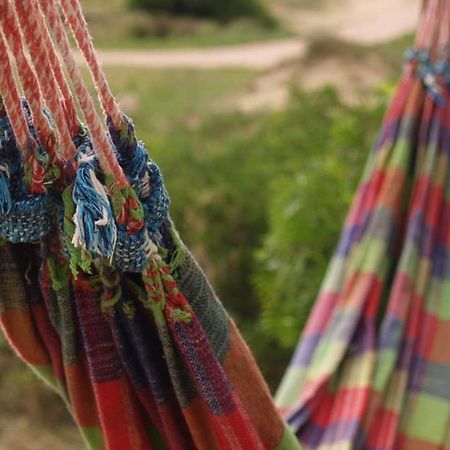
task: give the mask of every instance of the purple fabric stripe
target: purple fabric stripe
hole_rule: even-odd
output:
[[[450,278],[450,249],[446,245],[442,243],[438,243],[434,252],[433,259],[433,269],[432,267],[434,277],[440,279],[446,279]]]
[[[388,315],[384,320],[380,332],[378,347],[381,350],[396,349],[400,343],[404,330],[404,321],[397,317],[392,315]]]
[[[290,415],[287,419],[288,424],[294,429],[297,430],[301,430],[301,427],[306,423],[307,423],[311,415],[310,409],[305,406],[301,407],[290,411]]]
[[[427,363],[426,359],[425,359],[416,353],[413,357],[411,367],[409,372],[410,376],[408,387],[408,392],[416,392],[420,391],[421,385],[423,380],[426,373],[426,369]]]
[[[425,222],[423,212],[417,212],[410,220],[410,226],[407,232],[406,242],[409,242],[418,248],[422,258],[426,258],[433,261],[433,276],[442,279],[447,277],[450,257],[450,252],[445,242],[439,241],[439,230],[436,228],[430,228]]]
[[[387,120],[383,124],[374,148],[375,152],[379,150],[389,142],[394,142],[404,138],[409,138],[411,129],[414,127],[418,120],[416,117],[400,115],[388,122]],[[430,133],[420,134],[418,137],[418,145],[423,146],[438,141],[440,144],[440,152],[444,152],[450,155],[450,127],[440,121],[440,117],[434,116],[432,120],[428,121],[423,117],[420,118],[420,125],[422,129],[428,129]],[[435,131],[437,126],[439,128],[440,138],[432,137],[430,132],[434,127]]]
[[[342,236],[337,248],[336,254],[341,257],[347,257],[355,243],[359,241],[361,226],[356,224],[355,226],[351,226],[343,230]]]
[[[402,342],[401,349],[400,349],[396,366],[397,369],[408,372],[410,368],[414,353],[414,349],[417,341],[410,339],[404,339]]]
[[[342,421],[342,422],[327,424],[326,428],[314,423],[308,423],[308,425],[297,434],[301,443],[314,448],[320,445],[327,444],[335,444],[343,442],[353,441],[354,437],[359,434],[359,430],[361,425],[358,421]]]
[[[196,318],[192,318],[190,322],[182,323],[180,322],[170,323],[174,332],[174,336],[180,345],[179,349],[182,356],[190,366],[191,375],[196,383],[196,386],[208,406],[211,413],[218,415],[230,413],[236,409],[236,405],[233,398],[233,388],[226,376],[224,370],[217,362],[207,340],[204,331]]]
[[[392,212],[384,206],[375,206],[375,208],[363,216],[361,222],[347,227],[343,232],[340,242],[338,246],[337,253],[340,257],[344,257],[348,256],[354,245],[360,242],[367,235],[373,236],[388,242],[387,249],[394,251],[394,246],[393,244],[397,235],[398,228],[395,222]]]
[[[348,354],[350,356],[360,356],[370,351],[375,349],[376,341],[376,336],[375,324],[370,319],[366,319],[359,324],[351,343],[349,347]]]
[[[291,363],[292,366],[306,366],[310,363],[317,345],[323,335],[317,334],[313,334],[311,335],[304,335],[295,353]]]
[[[385,146],[388,142],[394,143],[403,138],[409,138],[410,135],[417,122],[417,117],[403,115],[401,114],[389,121],[384,121],[375,146],[375,151],[378,151]]]

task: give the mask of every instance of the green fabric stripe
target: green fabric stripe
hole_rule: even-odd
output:
[[[284,376],[282,382],[277,391],[275,399],[277,406],[282,407],[291,407],[298,399],[302,390],[306,373],[306,371],[304,368],[292,365],[294,366],[289,367]]]
[[[276,448],[275,450],[301,450],[301,447],[299,442],[291,429],[286,425],[285,430],[285,432],[283,438],[281,442]]]
[[[80,427],[79,430],[82,437],[88,450],[104,450],[104,446],[102,433],[99,427]]]

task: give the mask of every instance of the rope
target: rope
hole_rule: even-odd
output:
[[[43,35],[45,35],[41,16],[34,0],[14,0],[16,13],[23,32],[23,36],[26,43],[42,89],[46,94],[46,99],[49,109],[55,120],[57,130],[60,137],[64,157],[69,160],[76,151],[68,127],[65,115],[61,107],[58,96],[58,89],[48,57],[48,54]]]
[[[43,108],[44,102],[37,77],[29,61],[25,55],[24,47],[20,30],[14,10],[9,0],[0,0],[0,8],[2,12],[0,19],[3,30],[11,51],[15,55],[18,72],[24,92],[30,106],[39,135],[39,140],[51,157],[52,161],[61,168],[62,163],[59,157],[58,152],[57,140],[55,134],[50,125],[49,121],[43,112]]]
[[[34,7],[37,15],[36,19],[40,28],[44,46],[46,49],[49,62],[56,82],[61,92],[64,102],[64,111],[66,115],[66,121],[72,137],[75,137],[79,131],[79,124],[77,114],[77,110],[71,91],[67,82],[52,41],[42,16],[38,12],[36,3]]]
[[[81,74],[76,65],[64,27],[58,12],[56,4],[54,0],[38,0],[41,7],[44,14],[47,18],[49,26],[63,59],[76,94],[92,140],[100,166],[105,173],[114,176],[114,182],[120,189],[124,189],[129,186],[128,182],[116,158],[111,145],[96,111],[94,103],[82,78]],[[37,0],[32,0],[33,4]]]
[[[117,130],[121,130],[124,126],[121,112],[108,84],[106,77],[100,65],[88,28],[86,21],[83,14],[81,6],[78,0],[59,0],[67,22],[72,31],[78,46],[85,58],[92,75],[94,82],[96,86],[103,109],[107,117],[110,117]]]
[[[49,26],[71,79],[83,113],[100,167],[106,175],[106,182],[110,191],[113,208],[117,215],[117,220],[120,225],[126,224],[128,233],[134,234],[143,229],[143,210],[136,193],[130,185],[116,157],[111,143],[96,111],[95,106],[76,64],[70,46],[55,0],[38,0],[41,8],[48,21]]]
[[[36,194],[45,192],[44,185],[44,177],[45,173],[44,168],[38,163],[37,148],[37,144],[30,132],[22,106],[22,103],[18,92],[13,73],[11,61],[9,57],[7,45],[3,32],[0,30],[0,92],[3,98],[4,106],[8,115],[16,140],[17,145],[24,153],[26,167],[28,172],[27,176],[31,179],[31,193]]]

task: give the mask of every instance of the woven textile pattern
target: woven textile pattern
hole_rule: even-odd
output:
[[[376,146],[370,157],[334,257],[331,262],[313,311],[277,395],[279,407],[295,430],[305,449],[424,450],[450,450],[450,246],[450,106],[447,88],[442,108],[418,76],[409,70],[400,85],[386,117]]]
[[[71,412],[89,450],[213,449],[246,450],[299,449],[299,444],[279,414],[249,350],[200,269],[179,238],[169,216],[169,200],[161,172],[137,137],[132,121],[120,111],[98,62],[78,0],[5,0],[1,2],[0,25],[0,227],[0,282],[0,326],[12,348],[37,374],[59,394]],[[72,51],[69,29],[88,65],[103,111],[100,115]]]
[[[89,449],[205,449],[240,448],[299,449],[296,439],[287,429],[275,409],[269,392],[246,345],[220,303],[201,269],[187,250],[174,274],[198,318],[189,325],[171,324],[166,321],[159,306],[149,306],[142,281],[135,274],[122,274],[107,265],[93,275],[79,273],[76,281],[72,276],[56,232],[39,245],[1,245],[0,281],[4,287],[0,296],[0,324],[14,351],[48,384],[61,396],[73,414]],[[228,428],[229,441],[223,441],[223,423],[243,419],[236,415],[236,403],[245,413],[246,424],[241,424],[242,436],[234,436],[236,428]],[[112,296],[118,299],[106,313],[102,304]],[[197,342],[202,342],[202,364],[198,364]],[[173,251],[180,242],[171,242],[167,246]],[[219,382],[225,376],[227,384]],[[248,448],[241,442],[249,442]]]

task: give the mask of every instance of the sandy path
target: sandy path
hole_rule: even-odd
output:
[[[297,38],[259,43],[201,49],[137,50],[105,50],[99,51],[101,62],[106,65],[153,68],[197,68],[204,69],[234,67],[264,70],[276,67],[288,59],[301,58],[306,50],[306,44]],[[81,56],[77,55],[78,60],[81,60]]]
[[[308,37],[320,35],[327,35],[362,44],[373,44],[391,40],[413,30],[417,21],[420,0],[339,0],[323,0],[326,4],[312,8],[279,6],[279,2],[274,2],[274,9],[283,21],[297,34],[299,38],[283,39],[273,41],[222,47],[196,49],[103,50],[98,53],[104,65],[153,68],[199,68],[203,69],[235,67],[264,70],[275,68],[287,60],[300,57],[306,52]]]
[[[278,14],[291,30],[302,36],[321,35],[327,35],[362,44],[374,44],[388,41],[412,31],[416,25],[420,8],[421,0],[322,0],[324,5],[305,7],[289,7],[274,1],[272,6]]]

